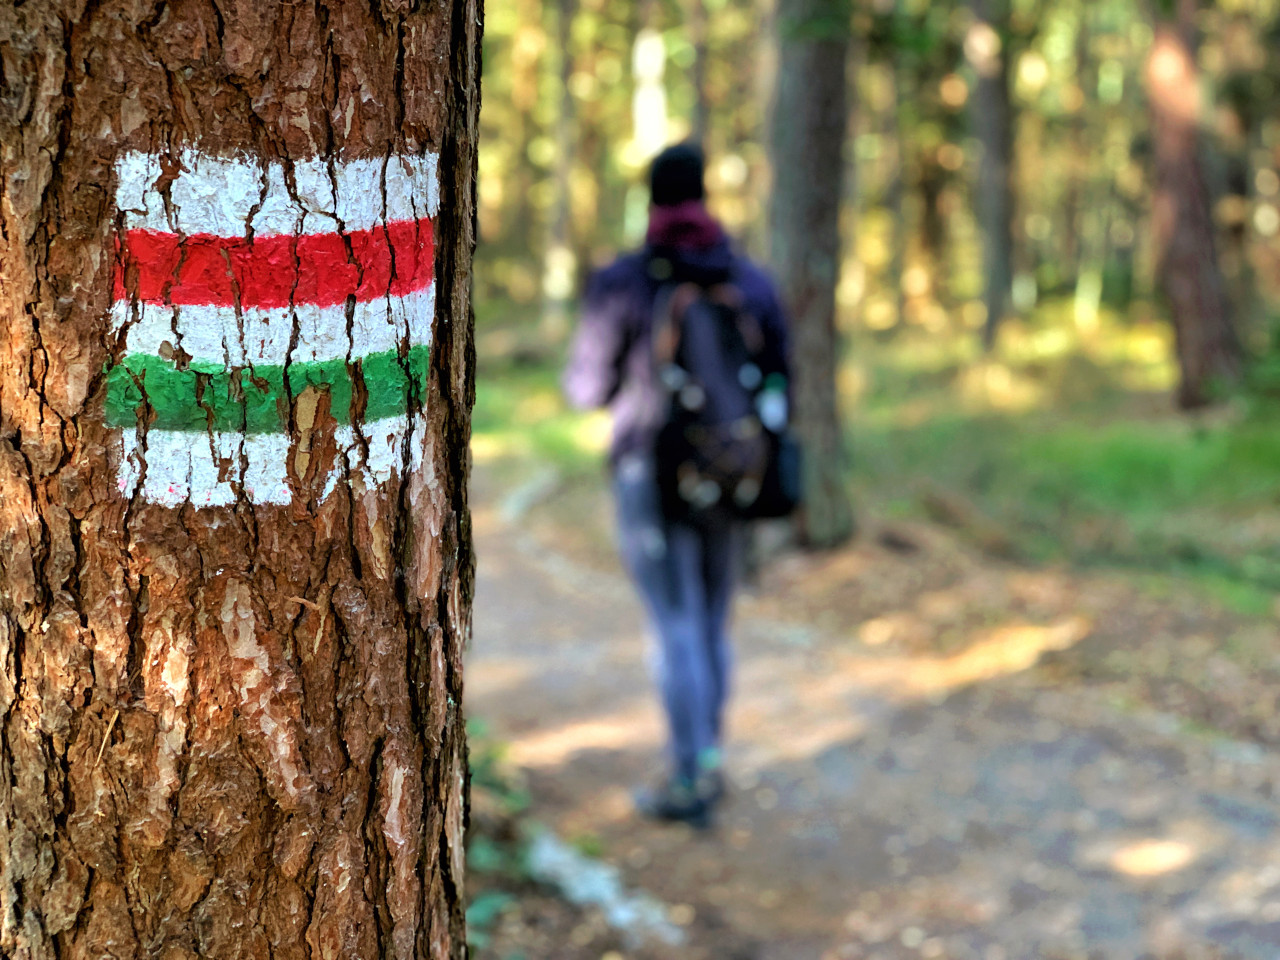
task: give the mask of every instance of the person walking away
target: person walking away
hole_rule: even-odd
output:
[[[786,417],[789,376],[786,324],[774,284],[759,267],[733,249],[722,227],[705,208],[702,152],[693,144],[678,144],[657,155],[650,170],[651,208],[645,243],[640,250],[623,255],[590,278],[563,383],[569,401],[579,408],[609,406],[614,424],[610,453],[620,554],[642,597],[657,644],[657,677],[669,729],[671,770],[658,787],[637,793],[637,810],[656,819],[707,825],[723,793],[722,752],[725,705],[729,690],[730,652],[726,630],[734,587],[740,511],[732,510],[731,489],[718,504],[720,489],[699,474],[680,475],[678,497],[664,484],[663,437],[667,436],[674,403],[696,410],[747,386],[763,420],[779,431]],[[668,382],[675,367],[662,354],[684,303],[712,298],[732,304],[732,316],[750,320],[756,358],[736,368],[733,380],[701,387]],[[687,341],[718,339],[705,323],[697,337],[691,323],[681,330]],[[756,480],[737,475],[737,491],[749,498],[760,488]],[[671,502],[687,494],[687,511]]]

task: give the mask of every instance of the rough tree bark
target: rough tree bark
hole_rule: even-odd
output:
[[[983,336],[984,345],[989,350],[994,346],[1000,322],[1010,307],[1013,273],[1013,233],[1014,199],[1011,177],[1012,138],[1012,111],[1009,86],[1009,57],[1003,46],[1008,24],[1008,0],[972,0],[974,21],[965,40],[965,53],[977,76],[971,111],[974,133],[982,148],[975,201],[982,238],[986,317]]]
[[[462,646],[469,620],[472,567],[465,485],[473,366],[469,298],[480,16],[477,0],[438,4],[304,0],[32,0],[0,5],[0,495],[0,956],[8,958],[433,958],[465,955],[461,894],[466,752],[460,711]]]
[[[1194,54],[1196,0],[1177,0],[1176,20],[1159,22],[1145,70],[1151,116],[1155,172],[1151,222],[1157,251],[1156,281],[1169,307],[1174,326],[1181,377],[1177,398],[1180,407],[1193,408],[1212,402],[1215,389],[1235,383],[1242,374],[1242,349],[1232,324],[1226,286],[1218,263],[1210,194],[1200,154],[1199,124],[1201,105],[1198,71]]]
[[[812,547],[834,546],[851,536],[855,525],[844,481],[845,458],[837,404],[836,369],[839,353],[835,319],[835,292],[839,273],[841,245],[839,222],[844,164],[842,156],[848,116],[846,70],[851,35],[850,6],[842,0],[780,0],[777,17],[779,48],[776,102],[772,116],[772,157],[774,180],[771,208],[771,261],[792,319],[795,425],[805,451],[804,504],[799,521],[801,538]]]

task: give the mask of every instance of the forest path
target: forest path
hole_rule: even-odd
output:
[[[655,893],[689,926],[691,946],[654,956],[813,960],[910,957],[994,960],[1280,957],[1280,758],[1251,745],[1195,734],[1164,715],[1117,707],[1100,689],[1058,681],[1044,662],[1110,621],[1121,632],[1147,629],[1122,590],[1077,591],[1070,572],[1034,572],[959,555],[942,536],[916,530],[910,552],[865,542],[825,558],[783,560],[735,609],[736,669],[728,757],[733,792],[716,830],[705,834],[636,820],[628,791],[661,770],[662,722],[646,665],[641,609],[607,547],[608,501],[594,485],[560,496],[557,508],[534,503],[554,484],[534,479],[512,493],[480,467],[472,490],[478,569],[474,640],[465,677],[468,715],[483,719],[529,778],[534,817],[621,867],[627,882]],[[527,959],[593,955],[562,944],[543,955],[529,942],[520,953]],[[933,623],[933,652],[921,652],[910,637]],[[848,597],[849,615],[807,601]],[[870,596],[888,612],[870,618],[858,605]]]

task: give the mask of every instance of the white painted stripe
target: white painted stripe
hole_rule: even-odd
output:
[[[404,447],[410,424],[408,417],[384,419],[360,425],[359,436],[352,425],[340,425],[335,430],[335,441],[340,450],[344,451],[345,464],[348,475],[362,470],[368,483],[369,479],[375,484],[381,484],[400,472],[404,459]],[[331,472],[321,498],[326,500],[340,479],[341,471],[336,468]],[[414,419],[421,421],[421,415]]]
[[[320,158],[284,164],[246,158],[220,158],[189,148],[178,153],[179,172],[167,187],[168,203],[160,186],[164,169],[158,156],[134,151],[120,156],[115,166],[117,178],[116,203],[123,216],[125,229],[144,229],[182,234],[210,234],[226,237],[244,236],[250,227],[255,235],[323,233],[366,230],[387,222],[436,217],[440,203],[436,154],[327,162]]]
[[[127,428],[122,431],[124,452],[118,483],[121,492],[131,498],[136,491],[144,461],[146,468],[140,492],[144,500],[170,507],[179,506],[188,501],[197,507],[230,505],[236,501],[236,493],[229,480],[236,479],[251,502],[258,504],[288,504],[293,496],[285,479],[290,441],[288,434],[258,434],[249,436],[233,433],[204,434],[170,430],[148,430],[142,445],[136,429]]]
[[[170,305],[119,301],[112,305],[112,327],[115,332],[124,331],[124,353],[160,355],[162,344],[181,349],[195,361],[234,366],[320,361],[350,356],[356,358],[398,347],[407,337],[409,346],[430,345],[435,306],[435,283],[402,297],[387,297],[354,304],[349,336],[346,304],[329,306],[303,305],[281,308],[244,308],[238,317],[235,307],[211,305]],[[296,322],[298,338],[291,355],[289,351]]]
[[[229,506],[237,501],[237,485],[254,505],[288,505],[293,497],[286,472],[291,450],[288,434],[259,434],[219,433],[210,438],[208,434],[153,429],[146,432],[144,447],[135,428],[123,429],[118,487],[127,498],[139,493],[144,501],[173,508],[189,502],[196,507]],[[392,417],[361,425],[359,439],[353,426],[343,425],[334,430],[338,453],[324,486],[322,498],[327,498],[343,477],[360,472],[368,486],[384,483],[402,472],[407,440],[420,445],[425,435],[425,424],[420,414],[410,435],[411,421],[406,417]],[[410,452],[411,463],[417,463],[421,457]],[[141,477],[143,461],[146,466],[145,477]]]

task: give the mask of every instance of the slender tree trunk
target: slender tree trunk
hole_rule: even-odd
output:
[[[920,240],[925,253],[933,267],[934,282],[939,291],[938,298],[940,302],[946,302],[949,289],[950,258],[949,251],[950,232],[947,227],[947,220],[942,210],[942,198],[946,185],[946,174],[938,159],[936,150],[930,149],[921,152],[917,158],[919,173],[916,185],[920,197],[921,209]]]
[[[707,67],[708,63],[709,27],[705,0],[685,0],[689,37],[694,50],[694,59],[691,75],[694,97],[692,116],[692,139],[705,148],[710,125],[710,108],[707,89]]]
[[[512,163],[510,172],[502,182],[504,207],[508,210],[505,234],[512,249],[521,253],[536,249],[545,239],[545,227],[541,213],[533,205],[534,186],[542,175],[529,157],[528,145],[544,132],[537,113],[542,43],[530,44],[530,50],[517,43],[512,51],[508,65],[511,75],[511,102],[518,119],[507,132],[520,149]],[[535,22],[541,27],[542,0],[517,0],[518,20],[530,30]],[[532,292],[517,288],[515,299],[520,302],[528,301]]]
[[[571,45],[575,0],[559,0],[556,7],[558,48],[560,60],[559,82],[560,104],[555,123],[556,154],[554,172],[555,197],[544,255],[542,327],[541,334],[544,342],[556,342],[568,334],[570,302],[576,286],[577,261],[572,241],[571,204],[571,183],[574,155],[575,106],[570,83],[574,67]]]
[[[767,141],[774,127],[775,101],[779,52],[776,40],[778,11],[774,0],[749,0],[750,10],[759,26],[750,51],[751,72],[743,79],[742,95],[750,110],[733,111],[735,119],[740,125],[744,115],[753,116],[756,122],[747,127],[739,126],[740,143],[758,144]],[[767,216],[752,217],[742,232],[741,241],[755,255],[763,257],[771,246],[772,229]],[[767,211],[771,209],[772,179],[767,174],[771,164],[766,162],[748,178],[756,210]]]
[[[894,324],[898,329],[905,325],[907,301],[904,281],[910,232],[905,213],[906,180],[905,175],[906,148],[902,118],[904,94],[904,75],[895,58],[889,65],[890,77],[893,88],[893,99],[887,111],[884,136],[892,144],[894,171],[883,203],[889,213],[892,225],[891,258],[887,270],[889,283],[893,284]]]
[[[1068,183],[1062,202],[1062,239],[1057,253],[1064,267],[1073,270],[1072,280],[1077,282],[1083,270],[1084,221],[1089,212],[1083,199],[1093,193],[1094,183],[1093,171],[1096,160],[1091,150],[1091,145],[1102,140],[1095,121],[1094,129],[1090,130],[1089,111],[1083,108],[1076,111],[1069,122],[1068,133],[1070,148]],[[1079,84],[1083,86],[1096,85],[1096,71],[1086,71],[1090,61],[1090,23],[1087,14],[1083,13],[1077,27],[1075,50],[1075,68]]]
[[[974,132],[982,148],[977,184],[976,205],[982,237],[985,286],[986,323],[984,330],[984,345],[990,350],[994,345],[1000,321],[1009,310],[1013,276],[1013,233],[1014,200],[1011,177],[1012,135],[1012,112],[1009,87],[1009,56],[1002,46],[1008,23],[1008,0],[971,0],[975,20],[966,39],[964,51],[978,78],[972,100],[972,119]]]
[[[1200,97],[1198,72],[1194,55],[1194,0],[1178,0],[1176,23],[1159,22],[1146,67],[1155,157],[1155,188],[1152,203],[1153,230],[1157,252],[1157,283],[1169,307],[1174,325],[1181,376],[1177,402],[1184,408],[1200,407],[1212,401],[1215,388],[1234,383],[1242,373],[1242,351],[1231,320],[1225,284],[1218,264],[1209,191],[1199,152]]]
[[[844,164],[842,155],[848,117],[846,67],[850,42],[849,8],[839,0],[781,0],[778,10],[779,49],[777,99],[773,115],[772,158],[774,174],[772,205],[772,264],[792,319],[795,425],[805,451],[805,502],[800,520],[802,538],[813,547],[835,546],[853,533],[853,518],[844,481],[845,456],[837,405],[836,372],[839,350],[835,321],[835,292],[839,274],[841,243],[839,224]]]
[[[1074,322],[1081,333],[1091,335],[1096,332],[1103,293],[1104,269],[1109,261],[1114,264],[1122,261],[1120,255],[1111,249],[1108,233],[1114,217],[1114,203],[1111,193],[1111,185],[1087,180],[1078,189],[1077,215],[1080,226],[1077,232],[1077,248],[1079,252],[1075,260],[1075,281],[1073,299]]]
[[[459,699],[473,576],[465,488],[473,368],[469,296],[480,13],[474,0],[432,6],[268,0],[178,4],[36,0],[0,6],[0,471],[0,953],[12,958],[439,958],[465,955],[462,897],[465,749]]]

